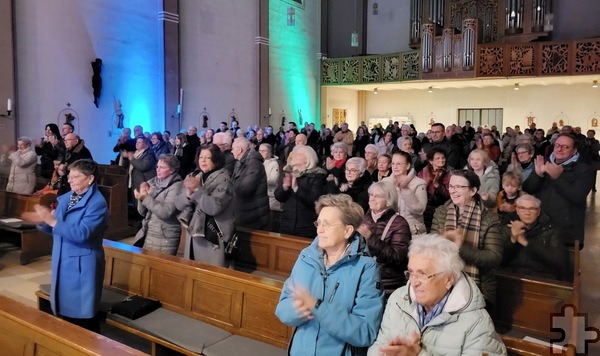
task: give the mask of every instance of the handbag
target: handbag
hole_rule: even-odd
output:
[[[223,237],[223,233],[220,231],[216,222],[213,217],[207,216],[206,225],[210,231],[210,234],[206,230],[205,233],[205,237],[209,238],[208,237],[211,234],[215,234],[223,243],[224,247],[224,254],[226,259],[230,260],[234,259],[238,249],[238,240],[239,240],[237,232],[236,233],[235,229],[230,239],[226,243]],[[216,244],[212,240],[211,243]]]
[[[138,295],[134,295],[127,298],[120,302],[115,303],[109,310],[111,313],[120,315],[133,320],[137,319],[150,313],[161,307],[160,301],[149,299]]]

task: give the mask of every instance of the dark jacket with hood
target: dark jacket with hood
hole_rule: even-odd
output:
[[[236,226],[241,226],[258,229],[264,228],[269,223],[269,202],[267,190],[267,180],[262,157],[257,151],[250,149],[235,163],[235,169],[232,177],[232,181],[235,193],[234,202],[234,213]]]

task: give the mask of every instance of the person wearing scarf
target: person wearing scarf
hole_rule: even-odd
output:
[[[554,150],[546,163],[543,156],[536,156],[534,163],[534,171],[523,183],[523,190],[541,200],[541,209],[550,216],[551,220],[559,231],[567,246],[574,246],[577,239],[582,249],[584,245],[584,233],[586,198],[593,186],[593,173],[591,167],[580,160],[575,138],[568,134],[560,134],[556,139],[553,145]]]
[[[450,197],[448,190],[448,185],[450,177],[448,167],[446,164],[446,152],[442,148],[436,147],[427,153],[428,163],[426,167],[418,173],[418,177],[423,179],[427,185],[427,205],[424,214],[424,222],[428,233],[431,229],[431,225],[435,209],[446,202]]]
[[[179,169],[179,161],[174,155],[164,154],[158,162],[156,168],[156,176],[148,181],[141,184],[139,188],[134,191],[134,195],[138,202],[137,209],[139,214],[143,216],[142,226],[136,235],[134,245],[172,255],[176,255],[180,241],[181,231],[181,225],[177,219],[178,211],[175,203],[181,190],[182,180],[178,173]]]
[[[431,231],[443,234],[459,246],[460,256],[465,262],[464,271],[471,277],[482,292],[486,303],[486,308],[493,316],[493,307],[496,300],[496,286],[495,271],[501,263],[503,255],[503,243],[498,216],[484,205],[478,193],[480,186],[479,177],[471,170],[456,170],[451,172],[449,184],[450,200],[436,209],[432,222]]]

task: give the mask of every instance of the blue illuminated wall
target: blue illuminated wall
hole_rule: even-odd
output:
[[[15,0],[16,24],[17,70],[19,123],[18,134],[41,138],[46,123],[63,123],[65,118],[58,115],[68,102],[79,117],[74,123],[77,132],[85,141],[97,161],[107,163],[116,156],[112,149],[121,131],[115,127],[113,97],[121,100],[125,117],[125,126],[143,125],[145,131],[158,131],[164,129],[162,83],[163,74],[159,59],[162,55],[159,38],[161,24],[158,18],[160,0],[44,0]],[[94,107],[91,83],[92,71],[91,62],[97,57],[103,60],[102,76],[103,86],[99,108]]]

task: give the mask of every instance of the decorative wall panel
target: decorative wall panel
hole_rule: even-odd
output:
[[[359,83],[360,79],[360,72],[359,59],[349,58],[345,58],[341,60],[341,84],[352,84]]]
[[[402,80],[417,80],[420,78],[419,73],[420,69],[419,64],[420,61],[419,56],[419,52],[416,51],[412,52],[407,52],[402,54]]]
[[[483,46],[479,48],[479,63],[477,76],[483,76],[481,77],[492,76],[503,76],[503,72],[504,48],[501,46]]]
[[[561,43],[559,44],[541,44],[541,49],[540,53],[541,59],[540,70],[540,74],[560,75],[568,73],[569,44],[565,43]]]
[[[368,57],[362,57],[362,83],[375,83],[381,81],[381,56],[370,56]]]
[[[600,71],[600,41],[586,41],[576,43],[575,48],[575,54],[574,73],[592,73]]]
[[[535,73],[534,60],[536,52],[536,47],[533,45],[521,45],[510,47],[509,74],[510,76],[527,75],[534,75]]]
[[[339,60],[323,60],[321,63],[321,81],[322,85],[326,85],[339,84],[340,82],[340,64]]]
[[[382,58],[382,82],[392,82],[401,80],[401,70],[402,70],[401,66],[402,56],[400,55],[383,55]]]

